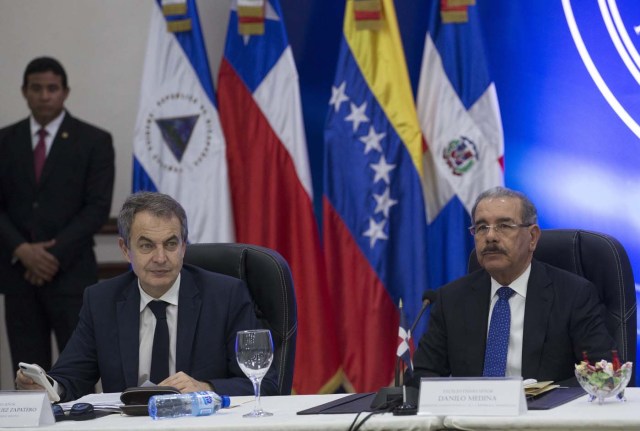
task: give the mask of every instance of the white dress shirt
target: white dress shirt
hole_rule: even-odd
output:
[[[506,369],[506,376],[511,377],[520,377],[522,374],[522,354],[523,340],[524,318],[527,287],[531,269],[531,263],[522,275],[515,280],[508,286],[516,292],[509,300],[511,320],[510,321],[510,331]],[[498,299],[497,291],[502,285],[492,278],[491,281],[491,300],[489,314],[489,326],[494,306]]]
[[[47,132],[45,139],[46,153],[44,154],[48,155],[52,146],[53,141],[59,129],[64,118],[66,112],[63,110],[56,118],[47,124],[44,128]],[[43,127],[38,123],[36,121],[32,115],[30,118],[30,126],[32,141],[32,148],[34,150],[40,138],[38,132]]]
[[[154,299],[143,290],[138,280],[138,285],[140,293],[140,316],[139,339],[139,356],[138,379],[138,385],[141,385],[148,380],[150,373],[151,361],[156,319],[153,313],[146,305]],[[169,372],[171,376],[176,373],[176,348],[179,287],[181,278],[179,274],[173,285],[163,296],[157,299],[167,302],[169,304],[166,309],[167,322],[169,331]],[[158,384],[161,382],[154,382],[153,383]]]

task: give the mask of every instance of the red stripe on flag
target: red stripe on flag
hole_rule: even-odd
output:
[[[239,17],[238,19],[239,23],[244,24],[256,23],[260,23],[264,22],[265,18],[263,17]]]
[[[387,386],[393,381],[397,346],[399,314],[397,309],[385,288],[353,239],[349,230],[326,196],[323,201],[324,240],[328,279],[336,300],[342,326],[340,341],[343,352],[343,366],[346,377],[356,392],[377,391],[380,387]]]
[[[354,12],[354,16],[356,21],[375,20],[380,20],[381,18],[381,12],[379,11],[361,11],[355,10]]]
[[[237,241],[261,245],[277,250],[288,262],[292,271],[298,307],[298,325],[297,346],[293,386],[295,393],[302,394],[334,391],[339,384],[339,351],[335,340],[336,328],[330,294],[328,289],[317,227],[311,201],[299,180],[290,155],[273,131],[248,90],[229,62],[224,57],[220,65],[218,92],[220,118],[225,133],[231,190]]]

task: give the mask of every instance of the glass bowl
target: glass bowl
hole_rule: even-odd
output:
[[[605,399],[614,396],[621,401],[626,401],[624,391],[630,380],[632,372],[632,363],[628,362],[621,366],[615,371],[612,364],[603,360],[593,365],[582,362],[576,366],[575,373],[577,380],[581,386],[589,395],[588,401],[591,402],[597,399],[599,404],[603,404]]]

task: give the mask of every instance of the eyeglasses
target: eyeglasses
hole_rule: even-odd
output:
[[[532,226],[532,223],[521,224],[509,223],[498,223],[493,225],[485,224],[473,225],[468,228],[472,236],[486,236],[493,227],[495,233],[498,234],[509,235],[517,229]]]
[[[53,412],[56,422],[67,420],[71,420],[78,421],[94,419],[96,418],[96,413],[95,413],[93,405],[88,403],[77,403],[72,405],[71,409],[67,412],[64,411],[63,407],[57,404],[52,405]]]

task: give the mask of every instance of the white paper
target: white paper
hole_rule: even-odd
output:
[[[73,404],[80,403],[88,403],[92,404],[95,410],[101,410],[120,411],[119,409],[123,404],[121,400],[120,401],[121,391],[116,393],[110,393],[88,394],[76,400],[58,404],[66,411],[70,410]]]
[[[522,378],[422,378],[421,382],[418,415],[455,416],[501,416],[518,415],[526,412],[527,408],[522,381]]]
[[[51,425],[55,422],[48,396],[45,391],[0,391],[0,424],[4,427],[24,427],[46,425]]]

